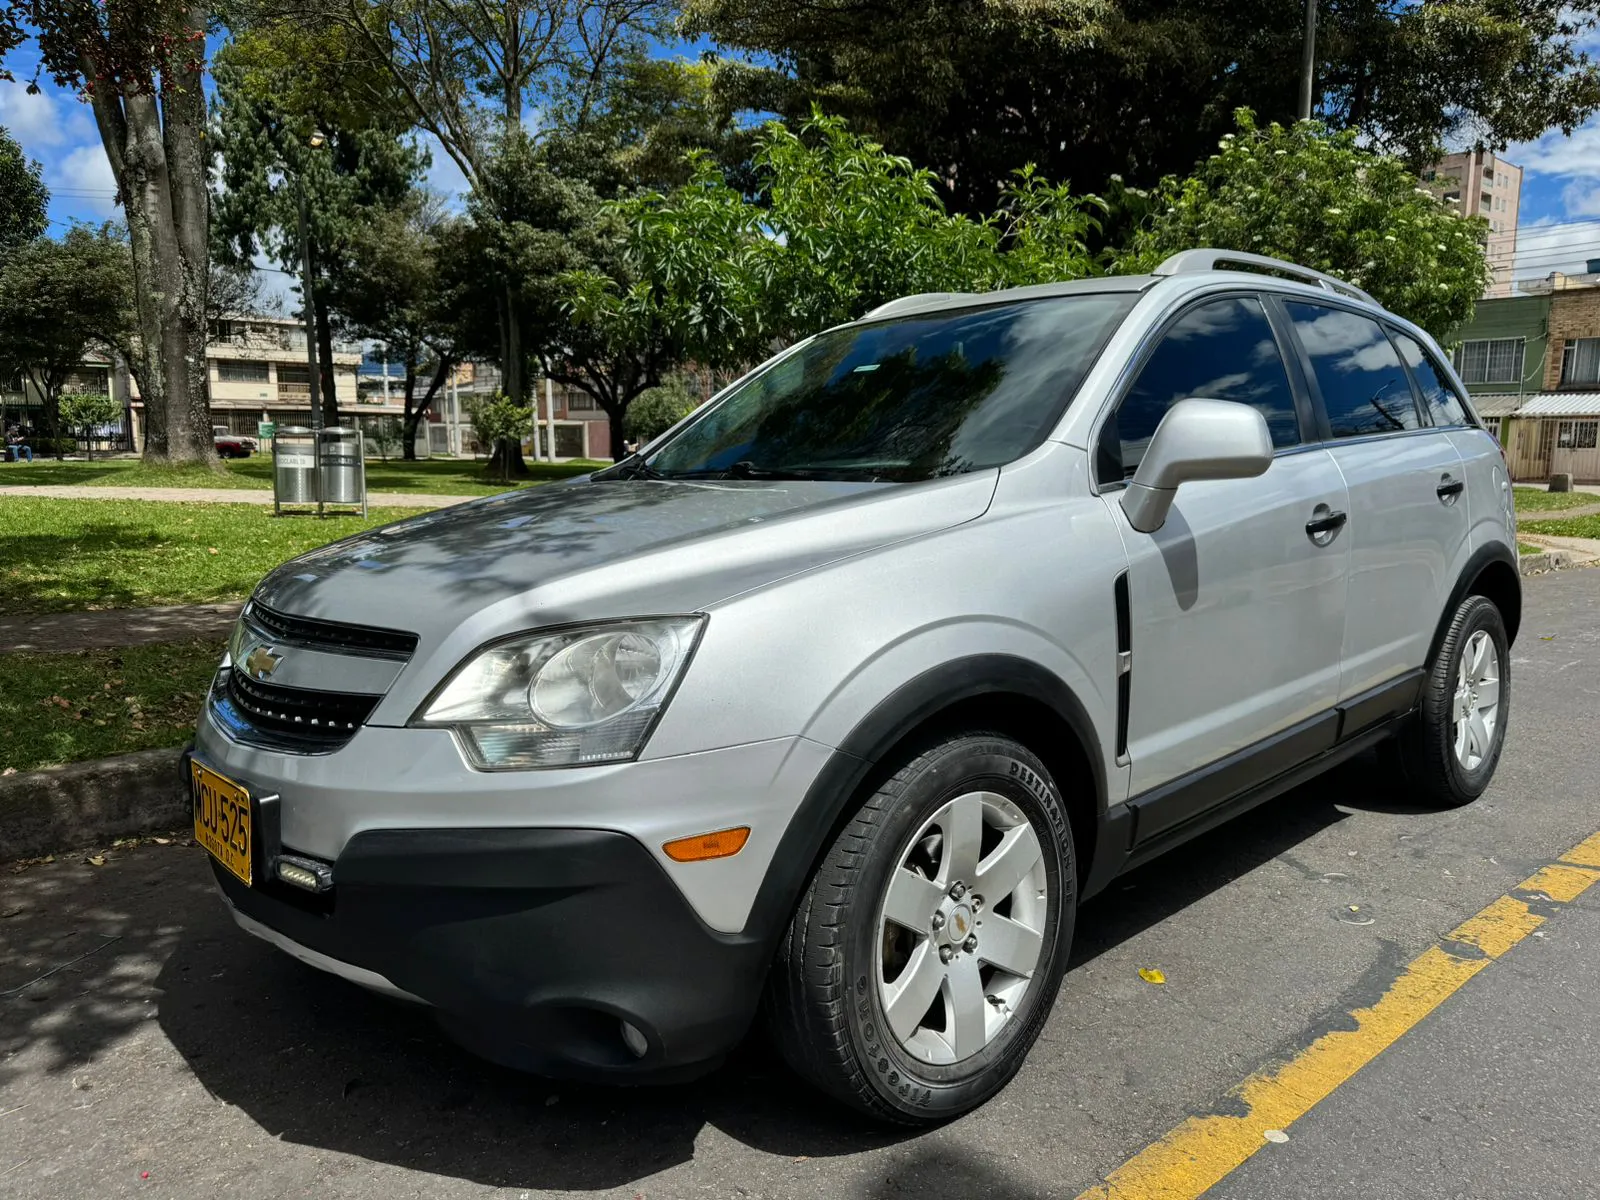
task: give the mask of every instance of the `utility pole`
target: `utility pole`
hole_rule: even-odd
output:
[[[314,466],[315,491],[319,517],[323,513],[321,477],[322,415],[320,404],[320,387],[313,305],[313,276],[308,225],[308,211],[303,170],[298,173],[299,228],[302,256],[302,306],[306,334]],[[323,145],[325,138],[320,130],[314,130],[308,140],[314,151]]]
[[[1310,118],[1312,114],[1315,68],[1315,43],[1317,12],[1317,0],[1306,0],[1303,56],[1299,100],[1299,118],[1303,120]]]

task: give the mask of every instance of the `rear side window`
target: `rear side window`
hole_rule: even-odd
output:
[[[1394,330],[1394,338],[1421,391],[1424,403],[1435,426],[1458,426],[1470,423],[1462,402],[1440,372],[1431,356],[1427,354],[1421,345],[1407,335]]]
[[[1249,404],[1263,413],[1276,448],[1297,445],[1300,433],[1291,387],[1273,330],[1259,300],[1248,297],[1231,297],[1205,302],[1187,311],[1167,330],[1101,434],[1099,475],[1105,482],[1132,476],[1161,420],[1173,405],[1186,398],[1221,399]]]
[[[1291,301],[1285,305],[1309,357],[1334,438],[1358,437],[1419,428],[1421,423],[1407,375],[1385,331],[1376,321],[1351,311]]]

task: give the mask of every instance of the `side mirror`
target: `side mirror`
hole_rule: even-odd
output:
[[[1237,402],[1195,398],[1179,401],[1164,415],[1133,477],[1123,493],[1121,504],[1134,530],[1151,534],[1163,527],[1180,484],[1193,481],[1250,478],[1263,474],[1271,464],[1274,449],[1265,419],[1257,409]]]

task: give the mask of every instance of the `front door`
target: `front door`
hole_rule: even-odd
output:
[[[1130,796],[1162,801],[1140,805],[1138,840],[1153,838],[1221,797],[1185,785],[1200,769],[1284,734],[1289,739],[1277,757],[1269,753],[1224,774],[1230,782],[1248,784],[1253,767],[1270,775],[1281,757],[1307,757],[1332,741],[1331,724],[1295,731],[1335,705],[1344,621],[1347,543],[1336,517],[1348,510],[1345,482],[1325,449],[1302,435],[1308,409],[1292,388],[1274,327],[1256,296],[1237,295],[1201,301],[1185,311],[1165,330],[1110,419],[1099,443],[1100,477],[1127,545],[1131,647],[1126,751],[1131,767]],[[1131,475],[1161,418],[1173,403],[1192,396],[1250,403],[1265,415],[1277,452],[1269,471],[1255,479],[1184,483],[1163,528],[1150,536],[1133,530],[1120,511],[1117,482]]]

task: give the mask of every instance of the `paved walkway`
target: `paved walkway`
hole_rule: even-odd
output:
[[[1592,565],[1600,562],[1600,539],[1552,536],[1519,531],[1517,540],[1551,550],[1557,550],[1566,552],[1571,563],[1578,565]]]
[[[49,653],[223,637],[230,629],[243,603],[236,602],[81,612],[0,616],[0,654],[23,651]]]
[[[10,485],[0,484],[0,497],[11,495],[65,499],[118,500],[205,503],[230,503],[270,505],[274,502],[271,490],[239,489],[122,487],[118,486]],[[440,508],[462,503],[479,497],[414,493],[368,492],[369,508]]]

